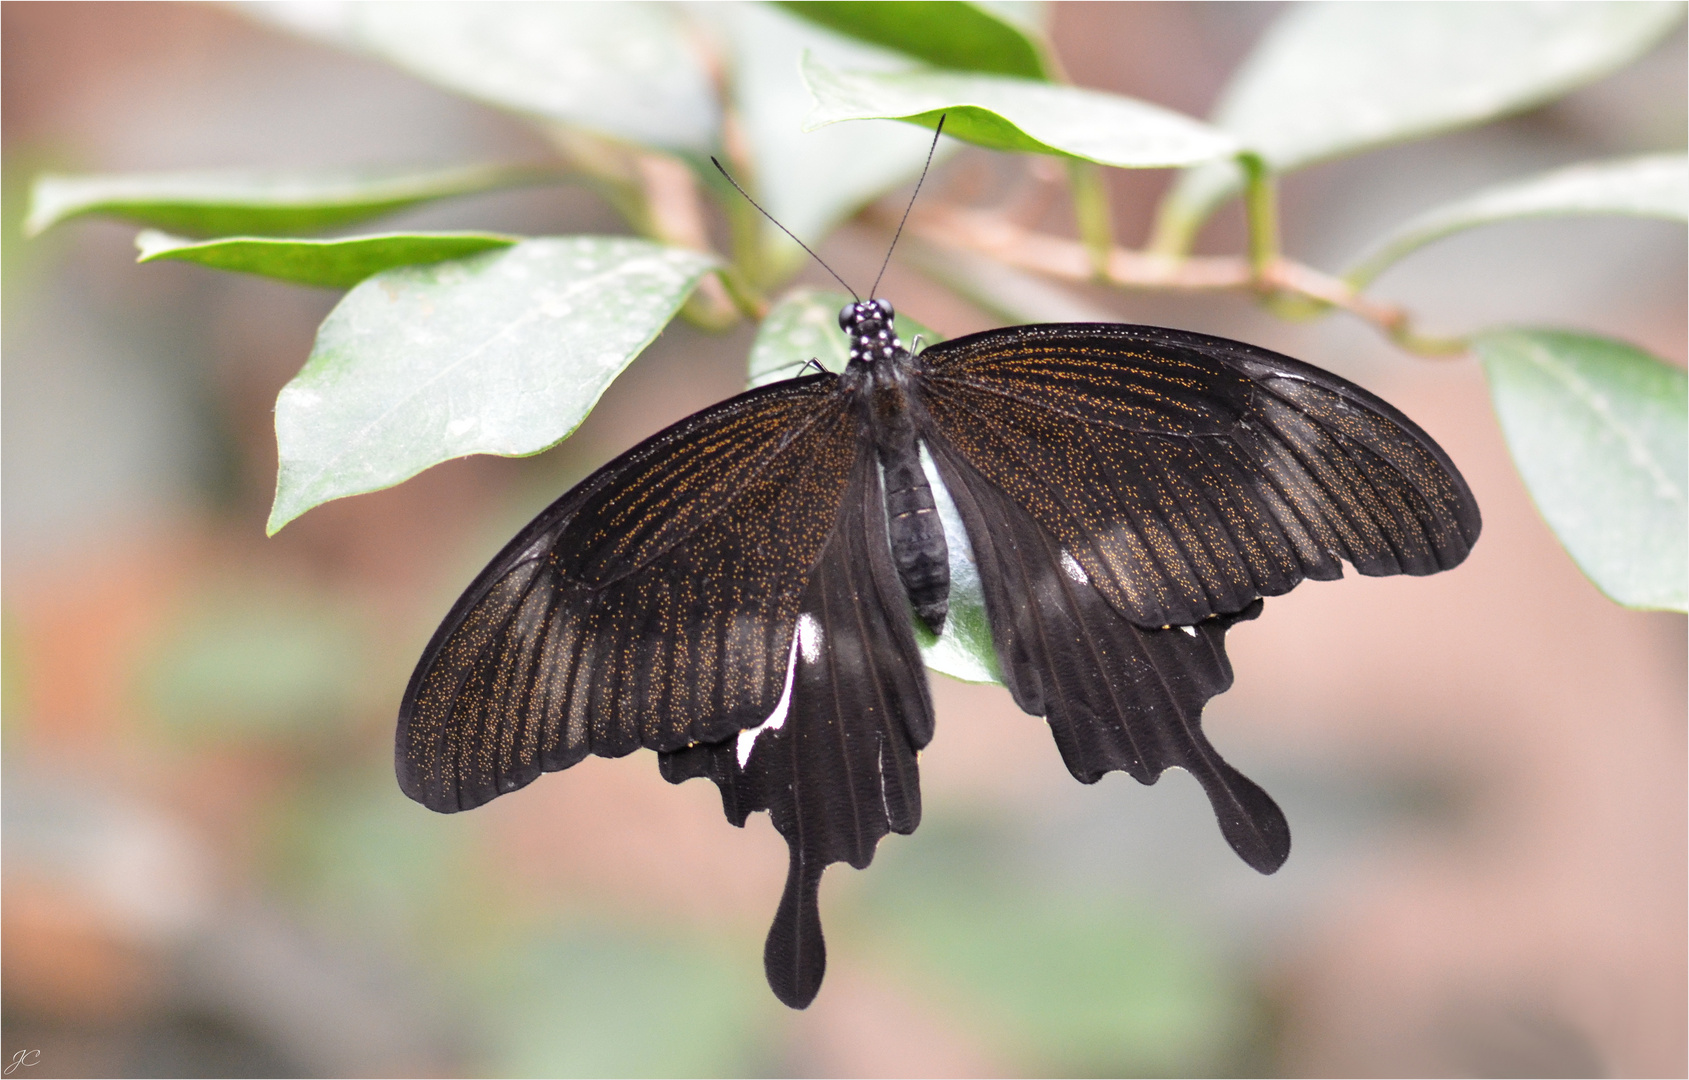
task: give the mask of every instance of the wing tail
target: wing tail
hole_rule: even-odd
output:
[[[818,906],[818,889],[825,865],[813,865],[799,845],[791,850],[788,876],[777,912],[765,942],[764,955],[765,975],[777,998],[792,1009],[805,1009],[818,994],[825,973],[826,953]]]

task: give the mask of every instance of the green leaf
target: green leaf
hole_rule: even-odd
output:
[[[368,279],[348,293],[324,322],[306,367],[282,390],[276,405],[279,481],[267,531],[272,534],[302,512],[331,499],[389,487],[439,462],[478,452],[522,457],[543,451],[569,435],[586,416],[607,386],[659,333],[714,262],[700,253],[615,236],[534,239],[459,260],[390,270]]]
[[[760,326],[749,356],[748,385],[753,388],[802,375],[806,364],[813,358],[830,372],[843,373],[848,362],[848,341],[838,324],[838,311],[852,299],[841,293],[809,289],[799,289],[791,292],[771,309]],[[906,321],[899,315],[897,329],[900,338],[906,328]]]
[[[983,587],[963,521],[928,452],[922,447],[922,461],[945,533],[950,562],[950,584],[948,614],[941,634],[935,637],[921,622],[914,622],[914,630],[927,667],[964,682],[1001,684],[1002,680],[985,606]]]
[[[253,234],[282,235],[310,232],[384,215],[425,201],[515,186],[551,182],[563,178],[558,171],[527,166],[477,165],[427,171],[332,171],[305,173],[235,171],[67,176],[45,174],[35,180],[25,230],[32,236],[66,219],[98,213],[193,236]]]
[[[690,10],[709,21],[729,46],[734,71],[731,81],[735,110],[750,150],[750,184],[765,207],[792,232],[813,244],[868,202],[919,174],[931,144],[930,136],[917,130],[856,125],[806,132],[802,122],[812,103],[798,69],[798,58],[809,49],[828,62],[853,68],[890,69],[908,64],[906,58],[830,32],[771,6],[756,4],[702,4]],[[776,230],[765,226],[752,212],[774,266],[762,276],[764,285],[776,282],[808,256]],[[724,191],[731,207],[740,196]]]
[[[423,2],[419,3],[352,3],[345,8],[339,37],[440,85],[501,108],[589,129],[637,144],[701,156],[715,149],[719,136],[720,112],[711,78],[675,7],[653,3],[503,3]]]
[[[1484,332],[1472,342],[1484,364],[1498,417],[1518,469],[1540,511],[1582,571],[1608,596],[1627,607],[1684,611],[1689,604],[1689,516],[1686,511],[1689,471],[1689,383],[1683,370],[1619,341],[1560,331],[1519,329]]]
[[[927,667],[966,682],[992,683],[1001,682],[985,610],[983,590],[962,521],[929,456],[923,451],[923,462],[945,530],[950,559],[949,613],[942,634],[935,637],[919,621],[913,624]],[[751,387],[798,376],[811,358],[835,373],[843,372],[848,362],[848,342],[838,323],[839,310],[852,300],[846,294],[800,288],[787,295],[765,318],[749,357],[749,378]],[[899,312],[895,321],[896,335],[907,345],[930,345],[944,338]]]
[[[1208,161],[1234,153],[1236,146],[1226,134],[1179,114],[1130,98],[1082,88],[994,76],[918,71],[887,73],[837,71],[806,55],[802,72],[817,103],[805,123],[811,129],[851,119],[900,119],[933,128],[944,114],[946,134],[991,149],[1061,155],[1122,168],[1178,167]]]
[[[1049,77],[1045,45],[1040,34],[1025,20],[1014,18],[1005,11],[973,3],[938,0],[908,0],[897,4],[870,0],[787,2],[778,5],[801,17],[847,35],[902,52],[937,67],[1037,79]]]
[[[1425,244],[1464,229],[1523,217],[1610,214],[1689,220],[1689,155],[1662,154],[1586,163],[1558,169],[1528,179],[1494,186],[1411,219],[1377,243],[1344,276],[1357,289],[1365,286],[1385,268]]]
[[[1301,5],[1288,9],[1241,67],[1222,95],[1213,119],[1278,172],[1387,144],[1477,124],[1539,105],[1628,64],[1661,39],[1683,16],[1683,5],[1673,2],[1552,3],[1346,3]],[[1162,251],[1184,251],[1210,212],[1239,188],[1242,174],[1230,163],[1220,163],[1184,176],[1161,206],[1155,246]]]
[[[489,249],[508,247],[520,240],[516,237],[496,234],[461,232],[380,234],[329,240],[302,240],[247,237],[231,237],[208,241],[187,240],[150,229],[137,235],[138,263],[166,259],[194,262],[217,269],[260,275],[299,284],[344,290],[377,273],[400,266],[428,264],[466,256]]]

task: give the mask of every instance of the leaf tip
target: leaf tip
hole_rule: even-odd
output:
[[[816,60],[811,49],[805,48],[802,52],[799,64],[800,76],[811,98],[811,105],[801,124],[801,130],[807,133],[834,122],[823,118],[825,106],[821,94],[816,88],[815,77],[825,78],[833,74]]]
[[[28,209],[21,225],[23,237],[32,238],[38,236],[64,217],[62,200],[56,197],[55,190],[59,178],[52,174],[40,174],[31,183]]]
[[[134,241],[137,251],[137,263],[144,263],[164,256],[172,249],[184,245],[187,241],[155,229],[144,229],[137,234]]]
[[[265,525],[265,538],[273,538],[281,529],[301,515],[309,507],[297,505],[297,500],[290,501],[284,498],[284,493],[278,480],[278,489]]]

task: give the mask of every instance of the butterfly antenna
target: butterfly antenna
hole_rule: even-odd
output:
[[[947,114],[941,114],[922,172],[910,201],[906,208],[878,274],[869,292],[871,298],[877,295],[878,286],[889,263],[890,258],[914,204],[929,169]]]
[[[711,156],[710,160],[715,167],[740,195],[772,223],[801,247],[848,291],[856,301],[860,302],[860,296],[807,245],[755,201],[715,157]]]

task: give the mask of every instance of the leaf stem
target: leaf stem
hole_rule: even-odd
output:
[[[1180,199],[1181,188],[1176,184],[1163,199],[1157,210],[1151,233],[1145,248],[1147,253],[1160,257],[1179,258],[1187,256],[1196,239],[1196,233],[1205,219],[1201,214],[1195,212]]]
[[[725,293],[743,317],[759,323],[767,315],[771,305],[766,295],[753,285],[737,265],[729,265],[718,270],[716,274]]]
[[[653,240],[714,255],[705,221],[698,185],[691,169],[681,160],[664,154],[637,152],[634,160],[645,209],[644,230]],[[683,318],[705,329],[723,330],[739,320],[738,305],[726,287],[724,277],[712,274],[701,281],[682,309]]]
[[[1069,185],[1078,233],[1090,254],[1093,274],[1098,281],[1107,281],[1110,254],[1114,244],[1111,210],[1108,193],[1101,169],[1091,162],[1070,158],[1067,162]]]
[[[1253,152],[1243,152],[1237,156],[1245,176],[1244,204],[1248,233],[1248,259],[1258,285],[1264,289],[1268,284],[1268,271],[1279,258],[1279,233],[1276,180],[1261,157]]]

